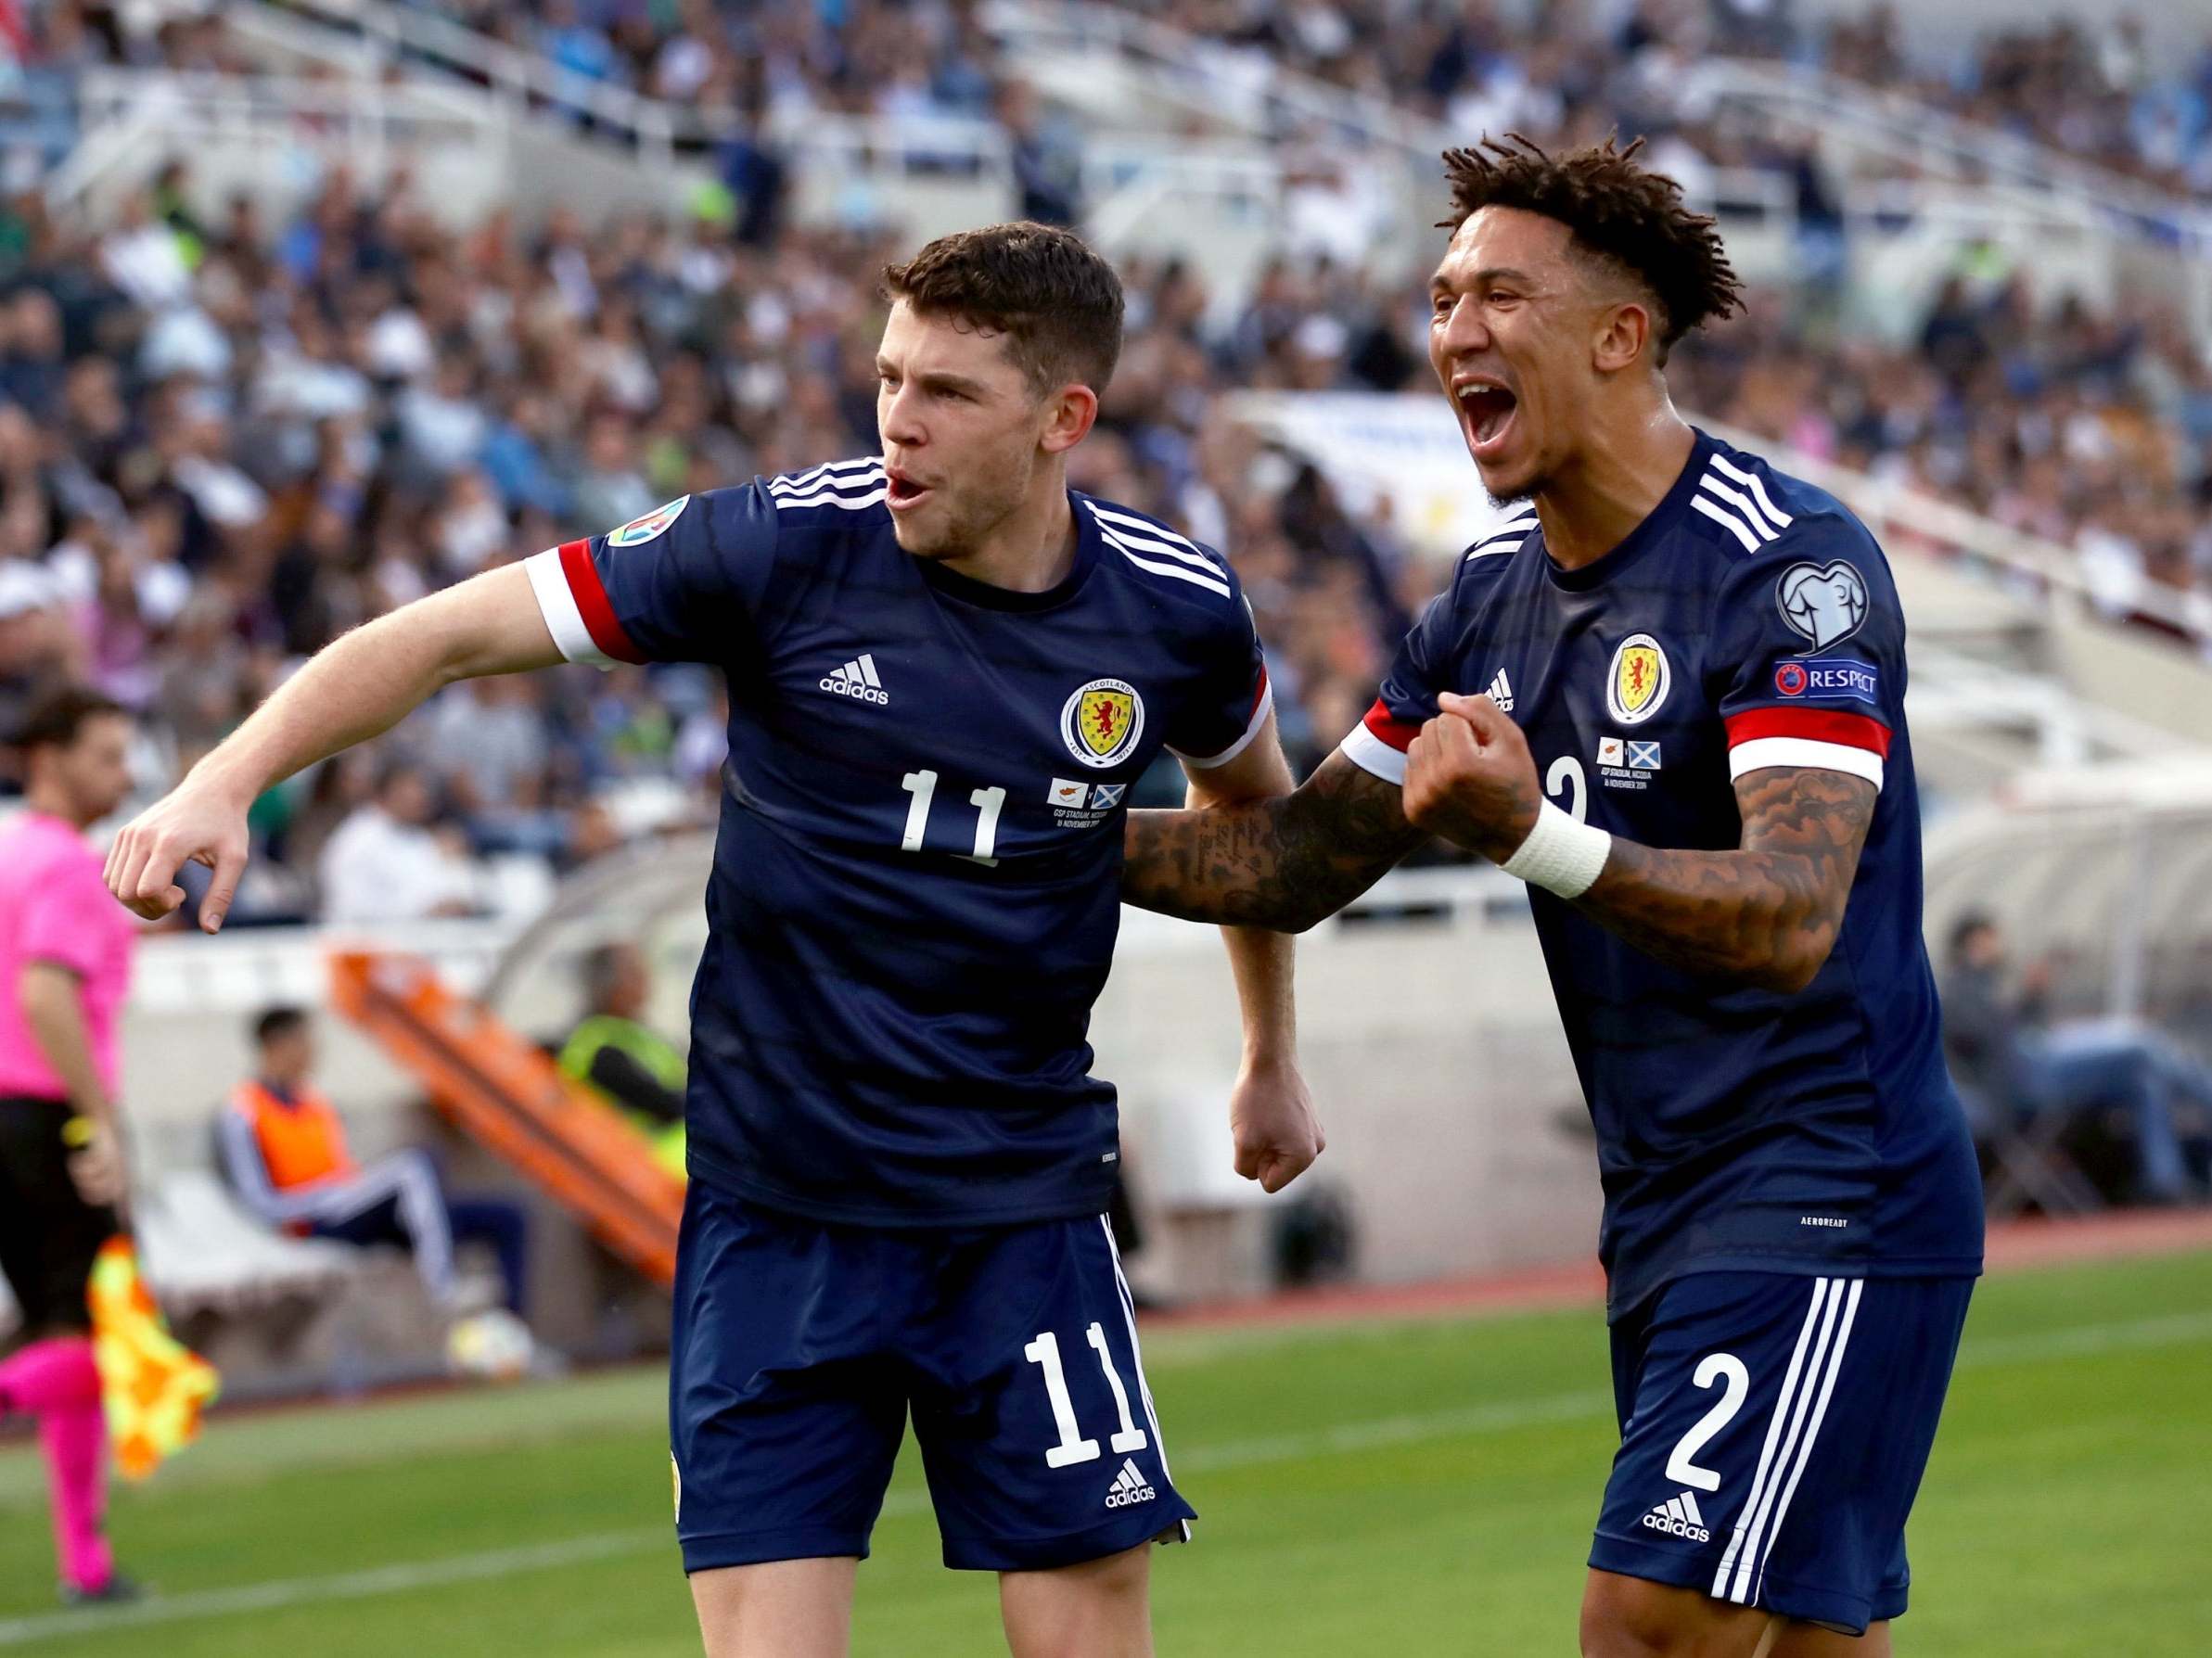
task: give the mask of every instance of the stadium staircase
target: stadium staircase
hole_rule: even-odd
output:
[[[331,957],[332,1004],[378,1042],[401,1067],[420,1081],[451,1122],[572,1213],[602,1243],[658,1285],[671,1284],[684,1198],[684,1182],[655,1161],[644,1138],[590,1090],[561,1073],[547,1055],[470,999],[455,992],[428,962],[405,954],[340,950]]]

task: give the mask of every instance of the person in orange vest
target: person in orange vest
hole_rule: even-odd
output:
[[[435,1303],[450,1310],[455,1304],[454,1242],[475,1239],[488,1243],[498,1255],[508,1310],[519,1315],[526,1277],[526,1221],[518,1206],[499,1199],[455,1200],[446,1196],[430,1156],[418,1148],[404,1148],[361,1166],[350,1154],[342,1120],[325,1094],[310,1082],[315,1056],[313,1030],[302,1009],[277,1006],[261,1014],[252,1027],[257,1056],[254,1073],[237,1086],[218,1122],[224,1172],[241,1201],[270,1225],[300,1234],[362,1244],[392,1241],[405,1245]]]

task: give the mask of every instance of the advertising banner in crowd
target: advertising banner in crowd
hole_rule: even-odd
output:
[[[1353,513],[1365,517],[1387,500],[1390,521],[1410,547],[1428,556],[1447,557],[1475,542],[1508,516],[1485,491],[1456,421],[1442,394],[1257,391],[1233,394],[1221,400],[1225,412],[1281,447],[1314,463]]]

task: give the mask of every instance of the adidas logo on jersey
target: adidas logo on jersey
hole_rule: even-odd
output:
[[[1152,1501],[1157,1498],[1157,1489],[1145,1481],[1132,1460],[1125,1460],[1104,1502],[1108,1509],[1119,1509]]]
[[[820,688],[832,694],[887,707],[889,699],[880,682],[871,655],[864,655],[825,676],[819,682]]]
[[[1514,695],[1506,670],[1501,669],[1489,684],[1486,694],[1502,712],[1512,713],[1515,704]]]
[[[1698,1543],[1708,1542],[1711,1537],[1697,1505],[1694,1493],[1685,1490],[1680,1496],[1654,1508],[1642,1518],[1642,1526]]]

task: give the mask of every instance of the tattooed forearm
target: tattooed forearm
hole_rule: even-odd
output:
[[[1426,836],[1402,817],[1400,787],[1360,770],[1339,753],[1331,756],[1299,789],[1288,796],[1202,810],[1131,812],[1125,834],[1124,902],[1187,919],[1301,932],[1351,901]]]
[[[1600,924],[1659,960],[1690,971],[1794,993],[1811,981],[1835,944],[1877,797],[1874,785],[1850,775],[1822,770],[1771,768],[1748,773],[1735,784],[1744,827],[1740,850],[1713,852],[1656,848],[1617,837],[1601,877],[1575,904]]]

